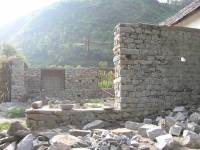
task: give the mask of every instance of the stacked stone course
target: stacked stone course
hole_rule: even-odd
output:
[[[132,120],[137,121],[146,116],[152,114],[159,115],[162,110],[174,108],[175,105],[180,105],[196,103],[200,103],[200,30],[176,27],[168,27],[140,24],[118,24],[114,31],[114,51],[115,78],[114,82],[115,100],[115,110],[79,110],[75,109],[69,110],[45,110],[41,109],[37,110],[27,110],[27,120],[34,128],[47,127],[55,127],[63,124],[67,125],[72,124],[79,126],[98,119],[112,122],[115,121],[123,121]],[[70,76],[76,83],[76,76],[68,74],[69,76],[66,82],[70,82]],[[51,117],[51,122],[47,121],[45,114]]]
[[[61,100],[71,100],[74,102],[81,102],[81,100],[88,99],[106,97],[107,97],[111,96],[107,94],[102,91],[98,86],[98,68],[88,68],[72,69],[68,69],[64,71],[64,75],[65,77],[63,80],[64,84],[64,88],[46,89],[48,90],[41,88],[43,87],[42,78],[42,69],[40,68],[29,68],[18,58],[16,58],[12,60],[12,68],[11,79],[12,83],[11,88],[11,100],[25,101],[28,99],[42,99],[46,97]],[[50,68],[48,69],[51,73],[51,70],[57,70],[55,69]],[[112,88],[111,91],[112,93]]]
[[[200,30],[176,27],[163,27],[151,25],[139,24],[135,25],[131,24],[120,24],[115,28],[114,35],[114,48],[113,50],[114,54],[115,76],[114,87],[116,100],[115,104],[116,108],[129,112],[135,112],[135,115],[144,115],[151,114],[164,109],[171,108],[175,105],[185,104],[189,102],[199,102],[200,72]]]
[[[24,100],[25,98],[26,91],[25,84],[26,84],[25,81],[26,72],[25,74],[26,65],[19,59],[17,58],[12,58],[11,67],[11,75],[12,73],[11,78],[11,98],[13,101],[17,100],[21,99],[19,100]]]

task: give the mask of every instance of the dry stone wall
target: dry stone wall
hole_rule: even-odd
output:
[[[42,95],[47,95],[45,96],[57,98],[61,100],[71,100],[75,102],[80,102],[81,100],[95,98],[99,98],[102,96],[102,92],[101,91],[98,87],[98,69],[96,68],[82,68],[78,69],[69,69],[65,70],[65,81],[65,85],[64,89],[59,90],[51,89],[53,90],[43,91]]]
[[[28,68],[21,60],[16,58],[17,59],[13,59],[12,68],[12,77],[11,82],[12,80],[11,90],[12,88],[11,95],[11,99],[14,100],[22,101],[29,99],[34,99],[32,100],[44,98],[46,97],[61,100],[71,100],[75,102],[80,102],[81,100],[94,98],[109,97],[110,95],[104,93],[98,86],[98,68],[88,68],[72,69],[68,69],[64,71],[64,77],[62,83],[63,84],[64,82],[64,87],[60,88],[56,88],[43,89],[42,74],[42,69],[40,68]],[[45,70],[56,72],[59,69],[54,69],[49,68]],[[57,81],[53,81],[51,85]],[[56,80],[58,78],[52,78]],[[48,76],[48,74],[44,75]],[[51,82],[51,80],[48,81]]]
[[[37,98],[35,97],[40,97],[41,95],[41,69],[37,68],[29,68],[27,71],[26,81],[27,97],[31,98],[32,99]]]
[[[23,61],[20,60],[22,59],[16,58],[12,58],[11,69],[11,99],[14,100],[24,101],[26,98],[26,90],[25,86],[26,66]]]
[[[102,120],[111,122],[121,121],[123,117],[126,120],[128,120],[128,114],[125,118],[120,111],[110,110],[96,109],[74,109],[70,110],[52,109],[38,109],[34,110],[32,109],[28,109],[30,110],[26,110],[27,122],[32,128],[32,129],[49,128],[54,128],[65,125],[75,125],[79,127],[80,127],[86,124],[95,120]]]
[[[115,36],[114,43],[114,53],[115,75],[114,87],[116,100],[115,105],[116,108],[128,112],[133,113],[137,116],[150,114],[164,109],[171,108],[175,105],[181,105],[193,102],[200,102],[200,48],[200,30],[177,27],[169,27],[139,24],[136,25],[132,24],[120,24],[115,28],[114,35]]]

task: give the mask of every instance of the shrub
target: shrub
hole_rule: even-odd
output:
[[[18,118],[25,117],[25,108],[19,107],[13,107],[9,109],[7,113],[8,115],[8,117],[13,118]]]

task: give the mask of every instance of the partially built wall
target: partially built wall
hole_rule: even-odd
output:
[[[157,114],[166,109],[174,108],[175,105],[195,104],[200,102],[200,30],[177,27],[170,27],[150,25],[140,24],[118,24],[114,30],[114,51],[115,78],[114,82],[115,100],[115,109],[102,109],[98,110],[94,109],[87,110],[77,109],[68,110],[40,109],[35,110],[33,109],[27,110],[27,121],[35,129],[42,127],[57,127],[62,124],[68,125],[72,124],[80,126],[97,119],[113,122],[118,121],[125,121],[130,120],[137,121],[148,115]]]
[[[28,101],[26,100],[30,99],[34,100],[41,99],[70,100],[73,102],[80,102],[85,99],[89,99],[105,97],[110,97],[110,95],[102,91],[102,89],[98,86],[99,78],[98,76],[99,70],[98,68],[73,68],[69,69],[51,68],[37,68],[29,67],[18,58],[14,58],[12,61],[11,74],[11,100],[24,101]],[[112,88],[109,90],[112,91]]]
[[[137,116],[151,114],[165,109],[172,108],[176,105],[183,105],[189,103],[200,103],[200,30],[178,27],[170,27],[139,24],[136,25],[132,24],[118,24],[114,31],[114,47],[113,51],[114,53],[115,75],[114,85],[115,93],[115,108],[128,112]]]
[[[74,69],[70,69],[64,70],[66,69],[50,68],[43,69],[37,68],[30,68],[28,72],[27,80],[28,86],[28,90],[27,94],[32,98],[39,97],[37,96],[53,98],[61,100],[69,100],[80,101],[81,99],[96,98],[100,97],[101,90],[98,87],[98,69],[96,68],[86,68]]]

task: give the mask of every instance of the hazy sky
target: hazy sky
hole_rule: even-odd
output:
[[[59,0],[0,0],[0,26],[4,25],[15,20],[19,17],[23,16],[33,11],[41,8],[51,4]]]

